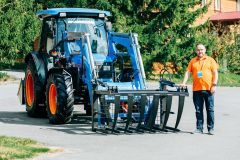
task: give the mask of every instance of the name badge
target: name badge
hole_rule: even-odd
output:
[[[202,71],[198,71],[197,74],[197,75],[198,78],[202,78],[203,74],[202,75]]]

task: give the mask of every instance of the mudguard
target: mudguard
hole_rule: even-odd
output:
[[[46,82],[47,74],[48,70],[47,67],[48,61],[47,59],[48,55],[44,53],[34,52],[32,52],[26,56],[25,59],[25,63],[27,64],[29,60],[33,59],[37,72],[37,73],[39,77],[40,81],[42,84],[43,86]]]
[[[33,60],[37,71],[38,76],[43,87],[45,85],[47,76],[48,69],[47,68],[48,61],[47,60],[48,55],[43,53],[41,54],[40,54],[37,52],[30,52],[25,58],[25,63],[27,64],[29,60]],[[25,86],[25,79],[26,78],[22,79],[21,78],[18,90],[17,95],[19,98],[20,104],[23,105],[25,104],[25,90],[24,92]]]
[[[25,93],[24,89],[25,87],[25,83],[23,79],[21,79],[20,82],[17,94],[18,97],[21,105],[24,105],[25,103]]]

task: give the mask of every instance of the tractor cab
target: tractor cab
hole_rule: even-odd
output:
[[[80,47],[74,39],[70,40],[67,40],[67,37],[73,36],[80,35],[79,33],[87,33],[89,34],[91,50],[93,54],[101,54],[107,56],[108,54],[108,48],[107,33],[106,31],[109,27],[106,22],[108,17],[110,16],[110,13],[106,11],[102,11],[94,9],[89,9],[73,8],[69,9],[65,8],[58,8],[54,9],[49,9],[41,11],[37,13],[38,17],[43,20],[42,27],[42,31],[40,43],[39,52],[46,53],[53,57],[57,56],[63,56],[69,60],[74,62],[72,63],[78,64],[75,59],[80,60],[73,55],[80,55]]]
[[[52,9],[44,10],[37,13],[38,17],[43,20],[42,27],[42,31],[40,43],[39,52],[48,54],[52,59],[48,65],[52,67],[54,66],[58,67],[59,64],[64,67],[66,67],[63,61],[71,62],[73,66],[81,67],[83,62],[82,56],[81,49],[82,42],[79,41],[85,32],[89,35],[89,43],[92,54],[97,71],[96,73],[98,78],[104,81],[119,81],[123,82],[132,80],[129,75],[126,79],[122,78],[125,77],[132,72],[126,73],[127,69],[123,68],[126,64],[123,57],[121,56],[116,57],[116,54],[110,53],[108,41],[108,33],[111,29],[111,23],[107,21],[107,20],[110,15],[110,13],[106,11],[102,11],[94,9],[89,9],[73,8],[69,9],[64,8]],[[121,59],[121,66],[119,65],[114,66],[114,62],[117,58]],[[61,60],[61,63],[58,61]]]

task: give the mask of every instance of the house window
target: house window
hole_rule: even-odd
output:
[[[240,0],[237,0],[237,11],[240,11]]]
[[[202,0],[202,6],[205,6],[207,4],[207,0]]]
[[[221,4],[221,0],[215,0],[215,10],[221,11],[220,10]]]

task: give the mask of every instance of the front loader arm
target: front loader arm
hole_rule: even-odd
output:
[[[71,56],[71,55],[68,43],[71,42],[75,42],[80,48],[80,52],[79,56],[81,56],[80,61],[82,62],[76,62],[74,63],[81,64],[82,64],[83,73],[81,76],[82,82],[83,80],[84,85],[86,85],[88,89],[88,93],[90,98],[90,102],[92,105],[93,89],[94,91],[93,87],[97,82],[97,78],[96,74],[94,61],[91,47],[89,37],[90,36],[88,33],[80,32],[65,32],[64,37],[64,43],[65,51],[69,51],[65,53],[66,57],[66,58],[70,60]]]
[[[130,56],[132,63],[132,64],[134,71],[134,75],[137,75],[134,77],[135,81],[136,88],[141,89],[146,89],[146,78],[144,69],[142,59],[139,48],[140,48],[138,42],[137,38],[137,34],[129,33],[131,34],[121,33],[109,32],[108,36],[109,38],[109,45],[110,55],[112,55],[113,56],[118,54],[118,52],[115,46],[117,44],[119,44],[125,47],[126,47],[129,56]]]

